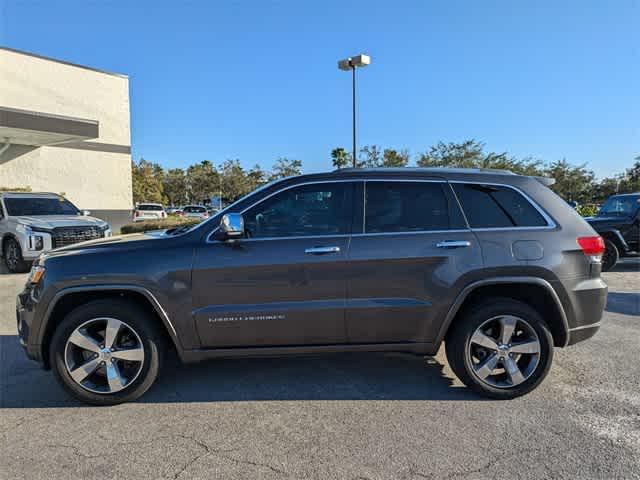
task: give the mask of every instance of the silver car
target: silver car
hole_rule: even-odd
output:
[[[52,249],[77,243],[82,241],[108,237],[112,234],[110,225],[105,221],[91,217],[87,211],[81,211],[68,200],[54,193],[0,193],[0,250],[7,268],[12,273],[27,272],[31,263],[42,253]]]

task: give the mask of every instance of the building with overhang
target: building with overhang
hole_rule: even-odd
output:
[[[12,49],[0,47],[0,188],[29,188],[34,192],[62,193],[80,209],[90,210],[92,215],[110,222],[116,232],[121,225],[130,221],[132,204],[129,81],[126,75],[112,73]]]

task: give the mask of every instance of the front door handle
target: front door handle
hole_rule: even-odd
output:
[[[313,247],[305,249],[305,253],[308,254],[320,255],[325,254],[336,253],[340,252],[340,247],[336,246],[329,246],[327,247]]]
[[[471,246],[471,242],[469,241],[443,241],[436,244],[437,249],[438,248],[444,248],[448,249],[457,248],[462,248]]]

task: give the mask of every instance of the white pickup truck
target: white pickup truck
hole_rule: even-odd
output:
[[[0,193],[0,252],[10,273],[28,272],[31,263],[42,253],[52,249],[84,241],[111,236],[111,227],[107,222],[90,216],[88,211],[81,211],[68,200],[54,193]]]

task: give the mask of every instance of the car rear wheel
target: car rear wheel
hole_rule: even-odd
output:
[[[164,348],[163,337],[156,327],[155,319],[134,303],[119,299],[105,299],[91,302],[77,308],[65,317],[55,331],[50,348],[50,360],[55,377],[70,394],[81,401],[96,405],[112,405],[137,399],[151,387],[159,374]]]
[[[617,263],[619,259],[619,251],[615,244],[611,240],[605,239],[605,250],[603,254],[602,261],[602,271],[608,271],[614,267]]]
[[[19,243],[13,238],[8,238],[4,241],[3,250],[3,255],[6,266],[10,273],[25,273],[29,271],[31,263],[24,260],[23,258],[21,249]]]
[[[548,327],[535,309],[524,303],[509,299],[497,298],[462,313],[462,317],[458,318],[447,338],[445,347],[448,360],[453,371],[464,384],[484,396],[497,399],[510,399],[526,394],[538,386],[546,376],[551,366],[553,354],[553,340]]]

